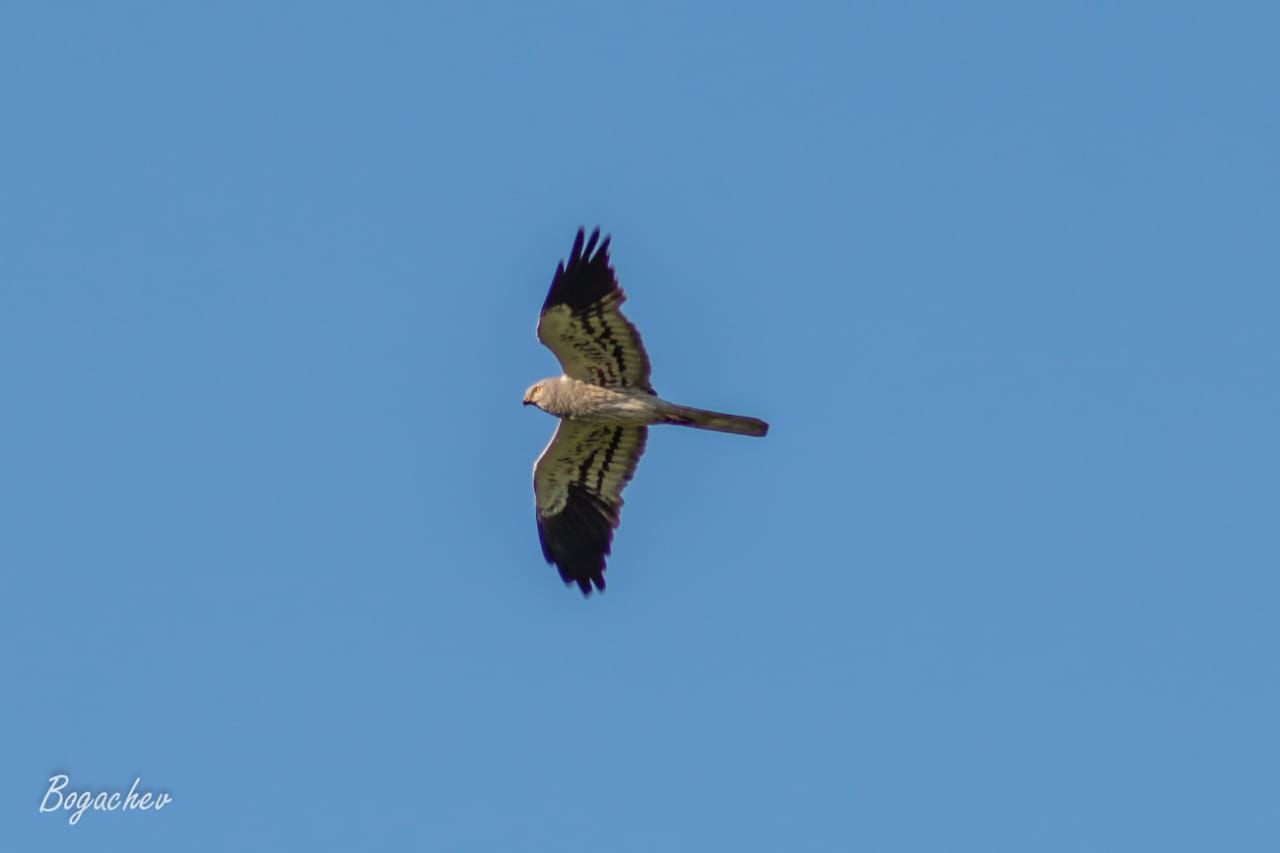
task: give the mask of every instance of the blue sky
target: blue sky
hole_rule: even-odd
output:
[[[1280,220],[1279,13],[1267,4],[552,4],[9,4],[0,15],[0,175],[0,663],[0,839],[5,849],[587,851],[1276,850],[1280,704],[1277,224]],[[541,561],[528,472],[555,423],[519,403],[523,388],[557,368],[532,336],[537,310],[579,224],[612,232],[615,263],[664,397],[769,419],[768,439],[656,429],[628,496],[604,595],[584,600]],[[76,827],[36,808],[55,771],[83,790],[126,790],[135,776],[175,799],[159,814],[87,813]]]

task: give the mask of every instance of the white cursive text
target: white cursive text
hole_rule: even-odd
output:
[[[136,810],[140,811],[153,810],[157,811],[172,803],[172,798],[167,792],[154,795],[150,792],[138,792],[141,782],[140,777],[135,778],[127,794],[105,791],[94,792],[88,791],[64,791],[70,783],[69,776],[65,774],[56,774],[49,779],[50,785],[39,807],[41,813],[63,810],[71,813],[68,819],[70,825],[75,825],[86,810],[92,809],[98,811]]]

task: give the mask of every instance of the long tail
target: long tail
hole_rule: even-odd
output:
[[[703,429],[752,436],[766,436],[769,427],[768,423],[755,418],[711,411],[667,403],[663,410],[664,423],[682,425]]]

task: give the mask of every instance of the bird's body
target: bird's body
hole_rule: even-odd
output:
[[[616,281],[608,257],[609,237],[598,244],[598,228],[584,245],[584,231],[579,230],[568,263],[559,265],[538,322],[538,338],[556,354],[565,374],[535,383],[525,392],[524,401],[560,418],[560,426],[534,466],[534,486],[539,535],[545,559],[556,565],[565,583],[576,583],[585,594],[605,587],[603,572],[622,504],[621,491],[630,479],[646,443],[649,425],[670,424],[755,436],[765,436],[769,425],[758,419],[692,408],[662,400],[651,387],[649,360],[638,333],[618,309],[626,298]]]
[[[652,392],[631,388],[610,388],[563,376],[545,379],[533,386],[526,395],[526,402],[560,418],[583,423],[640,426],[663,424],[674,424],[748,435],[765,435],[768,425],[758,419],[696,409],[665,401]]]
[[[527,401],[546,412],[563,419],[588,423],[641,426],[656,423],[661,400],[649,391],[633,388],[610,388],[563,376],[541,380],[530,389],[534,398]]]

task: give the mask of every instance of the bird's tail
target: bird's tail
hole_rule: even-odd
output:
[[[755,418],[711,411],[668,403],[663,411],[663,423],[681,425],[703,429],[752,436],[766,436],[769,427],[767,423]]]

